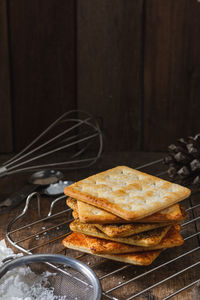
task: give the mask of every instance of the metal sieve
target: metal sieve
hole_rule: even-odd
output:
[[[53,275],[48,277],[48,286],[53,292],[55,299],[78,300],[101,300],[101,286],[99,281],[97,277],[93,271],[87,266],[83,263],[75,259],[67,257],[62,255],[52,254],[38,254],[34,255],[29,255],[18,258],[15,258],[9,262],[5,262],[3,266],[0,269],[0,279],[9,271],[23,265],[29,266],[34,273],[40,276],[46,272]]]

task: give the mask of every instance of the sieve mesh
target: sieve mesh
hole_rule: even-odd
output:
[[[84,275],[70,267],[63,267],[59,265],[57,270],[48,265],[44,263],[36,263],[29,265],[32,271],[38,275],[45,276],[45,274],[53,274],[48,276],[48,282],[44,281],[44,285],[50,289],[53,289],[53,294],[58,297],[62,299],[73,300],[93,300],[94,292],[93,288],[88,279]]]

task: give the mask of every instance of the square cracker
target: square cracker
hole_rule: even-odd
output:
[[[80,221],[84,223],[97,223],[101,224],[110,223],[127,223],[130,222],[126,220],[112,214],[106,211],[89,204],[81,201],[77,201],[78,212]]]
[[[102,224],[119,223],[123,224],[124,223],[130,223],[130,221],[125,220],[106,211],[89,204],[79,201],[76,200],[69,197],[67,200],[67,205],[76,211],[76,218],[79,217],[80,221],[84,223],[97,224]],[[159,222],[157,223],[164,222],[176,222],[181,221],[187,217],[187,215],[184,209],[178,204],[175,204],[171,206],[153,214],[153,215],[143,218],[144,219],[135,220],[135,222],[146,223]]]
[[[167,226],[159,228],[154,229],[149,231],[137,234],[127,237],[110,237],[108,236],[93,225],[89,224],[84,224],[77,220],[76,220],[71,223],[70,224],[70,228],[72,231],[82,233],[87,235],[105,239],[115,241],[132,245],[134,245],[146,247],[159,244],[166,234],[170,228],[172,226]]]
[[[99,256],[113,260],[132,264],[137,265],[150,265],[158,256],[161,252],[161,250],[155,250],[153,251],[149,251],[138,253],[120,254],[116,255],[112,254],[108,255],[109,254],[97,255]],[[69,235],[62,242],[65,247],[72,249],[81,251],[87,253],[92,254],[92,253],[89,247],[86,239],[84,234],[77,233],[73,233]]]
[[[121,243],[107,240],[93,237],[89,236],[85,236],[89,247],[92,253],[97,254],[118,254],[135,252],[139,252],[153,250],[159,249],[170,248],[178,246],[181,246],[184,242],[183,238],[182,237],[176,227],[172,226],[160,243],[157,245],[152,246],[148,247],[135,246]]]
[[[84,223],[90,223],[92,224],[97,223],[101,224],[110,223],[127,223],[128,221],[121,218],[94,206],[77,200],[70,197],[68,197],[66,201],[66,203],[72,210],[76,211],[79,216],[80,221]]]
[[[119,166],[101,173],[91,176],[65,188],[64,191],[66,195],[101,208],[127,220],[132,221],[143,218],[156,212],[172,205],[186,198],[190,195],[191,191],[187,188],[181,186],[133,169],[125,166]]]
[[[165,226],[172,224],[168,222],[158,223],[159,222],[155,223],[140,223],[120,224],[94,224],[98,229],[110,237],[126,237],[139,233],[144,232],[157,228]]]

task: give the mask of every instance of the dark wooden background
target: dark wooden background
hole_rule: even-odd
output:
[[[0,153],[18,151],[44,128],[65,111],[75,108],[83,109],[103,119],[104,125],[106,150],[138,150],[153,151],[166,150],[167,145],[182,136],[192,135],[200,131],[200,2],[196,0],[134,0],[59,0],[28,0],[0,0]]]

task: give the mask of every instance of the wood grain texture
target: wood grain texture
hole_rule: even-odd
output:
[[[199,54],[200,50],[199,36],[200,26],[200,4],[197,0],[186,1],[179,0],[177,1],[167,1],[152,0],[146,2],[145,36],[144,79],[144,150],[166,150],[167,145],[171,143],[181,136],[193,135],[200,131],[199,122],[200,108],[199,104],[200,90],[199,80],[200,78],[200,58]]]
[[[102,117],[106,135],[105,143],[107,149],[137,149],[137,145],[139,128],[139,107],[141,95],[141,60],[142,26],[143,0],[135,1],[128,0],[124,1],[117,0],[108,1],[104,0],[84,1],[78,0],[77,5],[77,68],[78,76],[77,80],[78,92],[78,107],[82,109],[87,110],[95,115]]]
[[[10,72],[9,63],[10,65],[9,56],[8,33],[7,4],[7,0],[1,0],[0,3],[0,142],[0,152],[11,152],[13,147],[12,142],[12,131],[11,108],[11,100],[10,79]]]
[[[15,146],[17,151],[23,147],[64,112],[75,107],[75,50],[74,17],[75,13],[73,0],[63,1],[50,0],[42,1],[10,0],[9,4],[12,56],[13,90],[14,104],[13,102],[15,134]]]
[[[200,24],[200,3],[196,0],[165,0],[139,1],[125,0],[91,0],[63,1],[50,0],[38,1],[12,0],[8,1],[2,0],[0,4],[0,139],[0,152],[17,151],[22,148],[60,115],[67,110],[78,107],[102,118],[105,130],[105,150],[166,150],[167,146],[181,136],[193,135],[200,131],[199,121],[200,109],[199,103],[200,91],[200,44],[199,40]],[[12,148],[12,134],[14,138],[14,145]],[[12,77],[12,86],[9,84]]]

